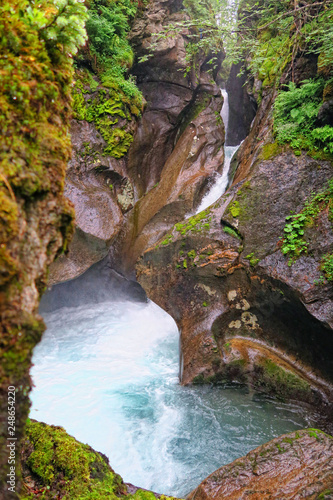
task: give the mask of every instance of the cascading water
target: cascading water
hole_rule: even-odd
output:
[[[248,393],[244,388],[200,387],[181,387],[178,381],[179,363],[179,333],[172,318],[151,301],[147,303],[125,300],[121,302],[107,302],[62,308],[44,315],[48,330],[34,352],[32,375],[35,387],[32,393],[31,417],[52,424],[61,425],[71,434],[109,457],[111,465],[126,481],[145,488],[171,495],[183,496],[196,486],[205,477],[219,467],[243,455],[260,444],[283,433],[306,426],[307,422],[298,408],[270,401]]]
[[[225,146],[224,148],[225,156],[222,174],[218,175],[213,185],[207,194],[203,198],[199,206],[195,212],[198,213],[204,210],[212,204],[221,197],[224,193],[227,187],[228,183],[228,177],[231,161],[234,154],[240,146],[238,145],[236,146]],[[225,142],[227,139],[229,116],[229,109],[228,94],[225,89],[221,89],[221,93],[223,97],[223,104],[221,112],[221,117],[223,121],[225,130]]]

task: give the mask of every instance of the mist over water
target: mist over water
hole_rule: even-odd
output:
[[[61,308],[44,314],[47,328],[41,343],[34,350],[32,376],[36,386],[32,393],[31,417],[52,424],[61,425],[71,434],[109,457],[111,465],[126,481],[145,488],[171,495],[183,496],[214,470],[276,436],[308,425],[298,408],[269,401],[249,393],[244,388],[200,387],[181,387],[178,382],[179,362],[179,333],[172,318],[152,302],[135,302],[130,299]]]

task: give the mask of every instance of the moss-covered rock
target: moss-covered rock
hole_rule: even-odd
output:
[[[26,433],[22,448],[21,455],[24,485],[25,485],[22,500],[62,498],[64,500],[122,499],[135,500],[155,500],[157,496],[151,492],[134,488],[134,493],[129,493],[128,488],[120,476],[113,471],[106,456],[93,450],[90,446],[81,443],[67,433],[62,427],[52,426],[29,419],[26,426]],[[159,494],[158,498],[166,500],[173,499]]]
[[[68,133],[71,114],[72,55],[75,51],[75,40],[82,43],[83,38],[84,5],[68,2],[60,14],[54,2],[44,0],[37,10],[27,0],[3,1],[0,8],[0,126],[2,131],[0,139],[0,356],[2,360],[0,374],[0,417],[2,422],[7,421],[8,405],[8,387],[15,387],[16,413],[15,436],[19,445],[29,408],[28,396],[31,385],[29,373],[33,348],[40,339],[44,325],[37,313],[39,299],[46,282],[47,267],[54,259],[56,255],[66,250],[72,231],[73,208],[63,195],[65,171],[71,152],[70,138]],[[6,482],[8,471],[7,426],[2,423],[0,435],[0,496],[7,499],[9,494]],[[53,36],[48,31],[49,24],[58,16],[66,26],[59,33],[59,26],[53,26]],[[16,470],[16,491],[20,490],[20,473]]]

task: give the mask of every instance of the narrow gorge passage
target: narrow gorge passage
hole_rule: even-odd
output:
[[[31,417],[50,424],[60,425],[81,441],[106,454],[115,470],[122,475],[124,481],[155,491],[182,497],[195,487],[210,473],[276,436],[312,424],[297,406],[287,405],[252,394],[240,386],[228,387],[197,386],[184,387],[179,384],[179,332],[172,318],[151,301],[147,303],[130,300],[116,301],[111,300],[95,304],[85,304],[75,307],[64,307],[44,314],[47,330],[42,341],[34,350],[32,376],[35,386],[31,396],[32,402]]]
[[[231,162],[233,157],[240,145],[232,146],[227,146],[225,142],[224,149],[224,161],[222,174],[216,174],[216,179],[210,189],[205,195],[196,211],[197,214],[206,209],[222,196],[226,190],[229,182],[229,171]],[[225,89],[221,89],[221,93],[223,97],[223,105],[221,111],[221,117],[224,124],[226,140],[228,136],[229,108],[229,104],[228,93]]]

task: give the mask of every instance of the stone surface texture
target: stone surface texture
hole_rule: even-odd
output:
[[[282,500],[298,500],[305,499],[310,500],[329,499],[333,498],[333,438],[317,430],[308,429],[281,436],[257,448],[241,458],[217,470],[207,478],[192,492],[187,496],[187,500],[239,500],[243,499],[256,500],[266,500],[271,499]]]
[[[222,102],[220,90],[214,82],[212,75],[207,72],[210,55],[200,54],[197,72],[191,71],[187,74],[186,47],[188,32],[184,31],[173,38],[158,41],[152,52],[152,56],[145,62],[133,64],[132,72],[146,101],[145,111],[138,123],[133,142],[126,157],[118,159],[101,155],[105,143],[91,122],[74,121],[72,125],[72,139],[74,154],[67,173],[66,194],[73,201],[77,216],[77,230],[67,256],[58,259],[51,269],[50,284],[74,278],[103,257],[110,251],[112,265],[121,272],[131,275],[136,260],[145,249],[159,239],[170,227],[198,204],[205,186],[215,173],[222,170],[224,158],[224,129],[220,117]],[[148,54],[155,35],[166,25],[186,18],[180,1],[165,0],[150,2],[145,8],[144,12],[134,20],[130,37],[137,60]],[[90,155],[81,155],[87,142],[90,148]]]

